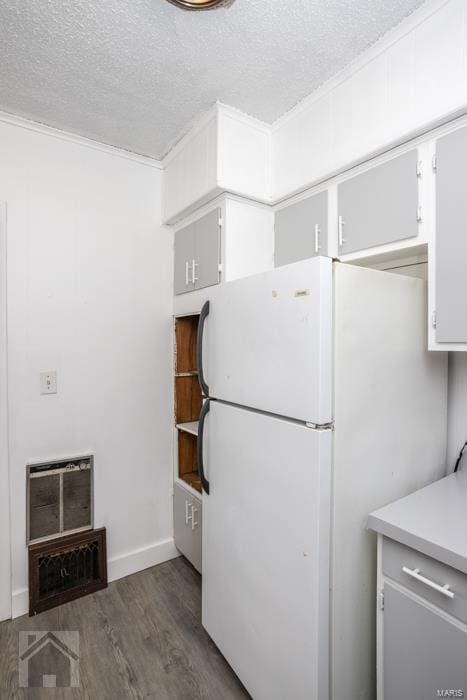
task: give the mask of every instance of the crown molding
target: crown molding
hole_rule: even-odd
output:
[[[149,167],[161,170],[163,169],[162,163],[158,160],[109,145],[69,132],[5,112],[0,111],[0,122],[55,138],[121,158]]]

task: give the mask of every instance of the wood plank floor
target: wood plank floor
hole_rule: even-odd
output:
[[[32,618],[25,616],[0,624],[0,700],[25,698],[112,700],[138,698],[165,700],[188,700],[202,698],[209,700],[238,700],[250,697],[221,654],[201,626],[201,580],[199,575],[184,558],[179,558],[109,584],[108,588]],[[18,687],[18,632],[26,630],[77,630],[80,634],[79,666],[80,689],[23,689]]]

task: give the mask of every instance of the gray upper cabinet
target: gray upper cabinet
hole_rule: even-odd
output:
[[[467,343],[467,314],[466,310],[467,284],[466,264],[467,258],[467,126],[437,140],[436,149],[437,156],[436,177],[437,186],[436,197],[436,341]]]
[[[197,221],[195,225],[195,242],[194,271],[193,275],[194,281],[194,288],[197,289],[217,284],[219,280],[220,246],[220,209],[215,209]]]
[[[274,261],[276,267],[318,255],[327,255],[328,239],[328,191],[324,191],[276,211],[275,215],[274,232],[275,238]]]
[[[198,220],[175,233],[174,254],[174,290],[176,295],[213,285],[219,283],[220,243],[220,209],[216,208]]]
[[[181,294],[194,289],[194,285],[192,279],[192,267],[195,256],[195,223],[190,225],[176,232],[174,239],[174,288],[175,294]]]
[[[338,221],[339,235],[338,248],[340,255],[363,250],[417,236],[419,215],[418,204],[417,150],[415,149],[364,172],[338,185]]]

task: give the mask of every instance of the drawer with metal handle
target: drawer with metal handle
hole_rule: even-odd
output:
[[[430,557],[388,538],[384,538],[382,564],[383,574],[460,620],[467,624],[467,575]]]

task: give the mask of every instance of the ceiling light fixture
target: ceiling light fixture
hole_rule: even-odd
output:
[[[215,7],[225,3],[225,0],[167,0],[170,2],[180,8],[190,10],[202,10],[211,9]]]

